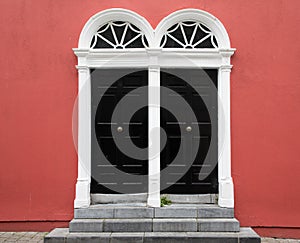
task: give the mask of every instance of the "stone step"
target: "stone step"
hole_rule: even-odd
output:
[[[157,208],[141,206],[138,204],[120,204],[116,205],[112,204],[108,204],[104,205],[93,205],[88,208],[75,209],[74,216],[75,219],[83,219],[120,218],[118,219],[127,218],[234,218],[234,210],[231,208],[222,208],[216,205],[200,204],[171,204],[173,205]]]
[[[99,204],[110,204],[129,203],[140,203],[146,205],[148,195],[146,194],[148,193],[141,193],[137,194],[91,194],[91,202],[96,205]]]
[[[47,235],[45,237],[44,242],[47,243],[93,243],[109,243],[125,242],[136,243],[177,243],[233,243],[260,243],[261,241],[259,236],[250,228],[241,228],[240,232],[234,233],[198,232],[137,232],[109,233],[105,232],[99,233],[70,233],[68,228],[57,228],[52,231]]]
[[[229,219],[224,218],[210,219],[176,218],[153,218],[155,219],[147,218],[135,218],[131,219],[73,219],[70,223],[70,232],[186,232],[198,232],[196,231],[205,232],[238,232],[240,228],[239,225],[239,221],[233,218]]]
[[[146,193],[140,193],[138,194],[91,194],[91,200],[92,204],[106,204],[111,203],[109,204],[130,203],[142,203],[146,205],[147,201],[148,194]],[[188,194],[184,195],[180,194],[164,194],[161,196],[165,196],[174,203],[177,204],[216,204],[217,198],[217,194]]]
[[[189,194],[183,195],[185,194],[165,194],[161,196],[165,196],[175,204],[216,204],[217,198],[217,194],[199,194],[193,195]]]

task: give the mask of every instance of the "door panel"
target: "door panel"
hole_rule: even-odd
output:
[[[165,109],[161,107],[161,127],[166,131],[167,137],[167,142],[161,153],[161,169],[171,167],[170,172],[165,178],[161,177],[161,183],[162,193],[187,194],[218,193],[218,188],[217,165],[217,147],[217,80],[218,70],[204,70],[179,69],[175,70],[171,69],[161,69],[161,85],[177,92],[178,96],[183,97],[193,110],[197,120],[192,120],[191,117],[186,117],[185,120],[179,121],[170,113]],[[176,101],[176,95],[170,93],[161,97],[161,105],[163,106],[170,102],[177,102],[178,111],[184,109],[180,102]],[[183,141],[182,146],[183,152],[180,156],[181,164],[172,165],[173,160],[177,154],[181,141],[181,136]],[[197,153],[190,168],[187,168],[186,161],[190,160],[192,153]],[[171,180],[181,174],[185,167],[187,171],[174,185]],[[195,126],[198,126],[200,132],[199,136],[194,135]],[[199,174],[206,176],[206,179],[199,180]],[[191,126],[192,131],[188,132],[184,129]],[[181,134],[180,127],[184,128]],[[201,169],[206,166],[205,172]],[[204,163],[205,157],[208,162]],[[209,113],[207,107],[211,108]],[[163,189],[170,184],[170,187]],[[201,143],[197,146],[197,141]],[[211,132],[213,127],[214,133]]]
[[[92,149],[91,154],[92,166],[91,170],[92,172],[91,193],[119,193],[120,187],[125,188],[128,193],[134,193],[147,192],[148,184],[147,178],[141,176],[133,178],[129,176],[125,178],[119,176],[115,169],[117,169],[130,175],[148,175],[148,160],[140,160],[132,158],[119,150],[114,141],[111,129],[117,129],[121,127],[129,126],[129,137],[122,132],[117,133],[117,139],[131,140],[137,147],[143,148],[147,148],[148,144],[148,108],[145,107],[137,111],[133,116],[130,121],[125,121],[126,107],[121,107],[121,119],[114,123],[110,122],[116,106],[125,95],[134,102],[142,97],[146,105],[149,98],[147,92],[136,91],[137,88],[148,85],[148,70],[106,70],[96,69],[91,72],[91,82],[92,122],[91,126],[92,132]],[[111,163],[108,164],[104,162],[104,157]],[[145,158],[147,158],[147,150],[144,151]]]

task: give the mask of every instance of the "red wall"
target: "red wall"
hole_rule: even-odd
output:
[[[267,227],[258,229],[260,233],[269,235],[300,236],[300,212],[299,208],[300,194],[299,186],[300,166],[299,152],[300,144],[300,112],[299,108],[300,100],[299,64],[300,64],[299,0],[254,0],[250,1],[232,0],[200,0],[196,1],[170,0],[161,1],[157,0],[90,1],[74,0],[55,1],[47,0],[0,0],[0,52],[2,56],[0,60],[1,73],[0,92],[0,137],[1,159],[0,182],[0,230],[48,230],[56,226],[67,225],[67,221],[73,217],[73,205],[77,158],[72,139],[72,111],[77,91],[77,73],[75,68],[76,60],[71,48],[76,47],[81,29],[90,16],[102,10],[113,7],[120,7],[130,9],[144,16],[155,27],[163,17],[176,10],[184,8],[197,8],[205,10],[218,17],[226,27],[231,39],[232,44],[237,50],[232,60],[233,65],[231,89],[232,93],[232,172],[235,184],[236,216],[243,226]],[[45,221],[42,225],[39,221]]]

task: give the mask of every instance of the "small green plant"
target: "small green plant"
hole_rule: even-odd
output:
[[[173,202],[166,197],[167,196],[162,196],[161,199],[161,204],[160,202],[161,207],[163,207],[167,205],[169,205]]]
[[[215,204],[218,204],[218,200],[219,200],[218,194],[216,194],[215,197]]]

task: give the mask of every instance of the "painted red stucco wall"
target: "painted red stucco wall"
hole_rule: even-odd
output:
[[[47,230],[59,226],[67,226],[67,222],[73,217],[73,205],[77,168],[77,157],[72,138],[72,113],[77,91],[77,82],[76,59],[71,48],[76,47],[80,32],[88,18],[102,10],[114,7],[126,8],[134,11],[143,16],[155,27],[161,19],[176,10],[184,8],[198,8],[209,12],[219,18],[226,28],[230,36],[232,45],[237,50],[232,60],[233,65],[231,86],[232,118],[232,173],[235,185],[235,212],[242,226],[254,226],[263,235],[280,235],[284,237],[300,237],[300,192],[299,188],[300,178],[299,140],[300,130],[300,63],[299,0],[254,0],[250,1],[232,0],[167,0],[163,1],[153,0],[94,1],[72,0],[57,1],[47,0],[1,0],[0,5],[0,68],[1,72],[0,85],[0,149],[1,159],[0,182],[0,230]]]

